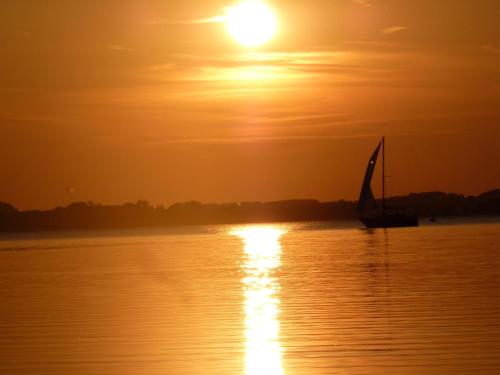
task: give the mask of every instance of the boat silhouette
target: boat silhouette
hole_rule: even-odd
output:
[[[407,209],[386,206],[385,191],[385,137],[383,137],[369,160],[361,190],[357,211],[361,222],[368,228],[412,227],[418,226],[418,218],[417,214]],[[376,166],[378,157],[381,149],[382,151],[382,197],[381,204],[378,204],[374,197],[373,192],[371,187],[371,183]]]

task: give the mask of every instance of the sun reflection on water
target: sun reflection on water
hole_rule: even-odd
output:
[[[281,263],[281,251],[280,238],[286,231],[280,228],[265,226],[267,227],[253,227],[236,230],[232,233],[242,238],[244,242],[244,261],[242,265],[245,275],[242,281],[244,287],[245,305],[246,375],[284,375],[282,364],[282,349],[280,341],[279,306],[280,302],[278,293],[280,287],[275,272]]]

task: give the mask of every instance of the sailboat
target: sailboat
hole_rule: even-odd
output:
[[[405,209],[390,207],[386,206],[385,191],[385,138],[384,136],[371,156],[369,161],[362,186],[357,211],[361,222],[368,228],[412,227],[418,226],[418,217],[415,213]],[[380,150],[382,150],[382,196],[381,205],[378,204],[374,197],[371,187],[371,183]]]

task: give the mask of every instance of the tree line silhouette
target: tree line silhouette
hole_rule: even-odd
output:
[[[320,202],[316,200],[288,200],[272,202],[217,203],[205,204],[195,201],[174,204],[168,207],[150,205],[147,201],[141,200],[134,203],[128,203],[121,205],[103,205],[90,202],[77,202],[64,207],[60,207],[50,210],[19,211],[10,204],[0,202],[0,232],[114,229],[214,224],[229,224],[306,221],[349,220],[357,218],[356,209],[357,202],[342,200],[331,202]],[[496,215],[500,215],[500,188],[477,196],[466,196],[442,192],[416,193],[386,199],[386,205],[393,207],[405,207],[413,209],[421,216]]]

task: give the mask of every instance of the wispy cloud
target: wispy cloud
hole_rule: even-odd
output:
[[[488,52],[495,54],[500,54],[500,47],[498,47],[490,45],[483,45],[485,46],[481,46],[481,49]]]
[[[322,51],[310,52],[245,53],[236,55],[229,54],[197,55],[174,54],[169,56],[171,63],[166,67],[162,65],[152,66],[149,70],[152,75],[156,77],[160,75],[166,79],[181,82],[246,82],[250,84],[255,83],[257,87],[266,88],[279,82],[290,84],[306,79],[313,79],[319,75],[326,74],[342,75],[351,69],[348,62],[351,52]],[[266,81],[269,85],[261,86]]]
[[[132,52],[136,50],[125,46],[124,46],[116,44],[112,44],[108,46],[108,48],[114,51]]]
[[[171,54],[169,57],[172,62],[175,62],[175,66],[192,67],[196,68],[201,67],[236,68],[241,67],[261,66],[272,67],[301,66],[307,67],[319,65],[336,65],[346,60],[346,58],[352,54],[352,52],[342,51],[309,51],[307,52],[256,52],[237,54],[238,55],[228,54],[198,55],[182,54]]]
[[[393,27],[389,27],[382,30],[382,34],[386,34],[385,35],[397,33],[408,29],[407,28],[406,26],[395,26]]]
[[[195,20],[192,21],[192,23],[196,24],[215,23],[220,23],[225,21],[225,16],[224,16],[218,15],[220,16],[217,16],[206,18]]]
[[[32,34],[30,32],[23,30],[9,30],[11,31],[7,31],[7,34],[24,37],[26,38],[31,36]]]
[[[354,2],[362,6],[367,7],[373,7],[372,3],[367,0],[351,0]]]
[[[217,15],[219,16],[214,16],[205,18],[193,19],[161,19],[148,21],[146,24],[151,25],[176,25],[174,24],[183,25],[189,25],[204,24],[221,23],[225,21],[225,16],[221,15]]]

